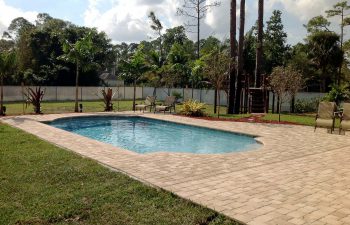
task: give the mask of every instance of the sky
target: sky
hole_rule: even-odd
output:
[[[112,39],[114,43],[127,42],[138,42],[142,40],[150,40],[154,38],[154,34],[150,28],[150,22],[147,16],[150,11],[154,11],[156,15],[161,21],[165,29],[181,25],[189,19],[176,15],[177,8],[182,6],[184,0],[55,0],[0,0],[0,33],[6,30],[12,20],[17,17],[23,17],[32,22],[34,22],[38,13],[47,13],[54,17],[70,21],[80,26],[95,27],[100,31],[104,31]],[[340,0],[265,0],[265,21],[270,17],[273,10],[277,9],[282,11],[282,19],[288,36],[287,40],[289,44],[295,44],[302,41],[306,34],[306,29],[302,26],[310,19],[315,16],[322,14]],[[202,21],[201,26],[201,38],[205,38],[211,35],[215,36],[221,40],[229,37],[229,27],[230,21],[229,17],[230,5],[230,0],[221,0],[221,5],[210,10]],[[246,0],[246,32],[254,24],[257,19],[257,0]],[[338,32],[339,28],[339,21],[336,19],[332,19],[332,29]],[[187,33],[191,39],[195,40],[196,34],[192,33]],[[237,12],[237,16],[239,16],[239,0],[237,0],[238,7]],[[207,0],[208,4],[215,0]]]

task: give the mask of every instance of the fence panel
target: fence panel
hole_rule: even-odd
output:
[[[295,101],[300,100],[308,100],[317,99],[321,100],[326,94],[327,93],[308,92],[300,92],[296,94]],[[291,108],[290,102],[291,104],[291,100],[288,96],[288,98],[286,98],[282,104],[281,109],[282,112],[290,112],[290,106]],[[273,97],[272,91],[271,93],[270,91],[269,99],[269,103],[270,109],[272,109]],[[275,97],[275,112],[277,109],[277,94]]]
[[[207,104],[214,104],[214,95],[215,91],[213,90],[203,89],[202,92],[202,102],[206,103]]]
[[[152,87],[143,87],[142,93],[143,91],[142,96],[143,94],[142,98],[144,99],[148,96],[153,96],[154,88]]]
[[[187,88],[157,88],[156,91],[157,100],[163,101],[167,95],[171,94],[175,91],[183,95],[183,100],[193,99],[209,104],[214,104],[214,90],[202,89],[203,90]],[[45,89],[44,101],[71,101],[75,100],[75,87],[59,86],[44,86],[41,88]],[[107,87],[79,87],[79,101],[94,100],[102,98],[100,90]],[[19,101],[23,101],[22,88],[21,86],[4,86],[4,102]],[[112,87],[113,92],[120,92],[113,97],[115,98],[130,100],[133,98],[133,87]],[[314,98],[321,99],[326,95],[323,93],[299,92],[296,96],[296,100],[310,100]],[[153,95],[154,87],[136,87],[136,99],[143,99],[149,95]],[[282,111],[290,112],[290,99],[286,99],[282,105]],[[227,105],[227,95],[224,91],[221,91],[220,105]],[[269,104],[272,109],[272,93],[270,93]],[[277,96],[275,100],[275,106],[277,103]],[[27,87],[24,87],[25,92]]]
[[[156,91],[157,100],[164,101],[165,97],[169,95],[170,93],[171,95],[170,90],[171,89],[165,88],[157,88]]]

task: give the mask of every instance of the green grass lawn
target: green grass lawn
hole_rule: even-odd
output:
[[[240,224],[212,210],[200,206],[178,197],[168,192],[147,186],[124,175],[106,168],[93,161],[57,147],[19,130],[0,123],[0,224],[203,224]]]
[[[64,102],[42,102],[42,109],[43,113],[47,114],[52,113],[61,113],[74,112],[74,101],[66,101]],[[303,115],[285,114],[281,114],[281,121],[291,122],[303,125],[313,126],[315,120],[314,115]],[[26,114],[34,112],[32,106],[24,107],[22,103],[17,102],[13,103],[5,103],[7,110],[7,115],[14,115],[23,114],[23,106]],[[83,112],[103,112],[104,108],[102,101],[83,101]],[[132,101],[128,100],[119,101],[119,108],[117,102],[114,102],[114,111],[128,111],[132,110]],[[248,117],[252,115],[246,114],[232,115],[226,114],[226,107],[221,107],[220,112],[220,118],[233,119],[238,119]],[[213,105],[205,105],[205,111],[208,116],[216,118],[218,115],[213,113]],[[270,113],[261,119],[271,121],[278,121],[278,114],[272,114]],[[181,109],[182,105],[177,105],[176,110],[178,113]],[[142,100],[137,100],[138,104],[142,103]],[[338,120],[335,125],[339,124]]]
[[[46,114],[53,113],[61,113],[74,112],[74,101],[65,101],[61,102],[42,102],[42,112]],[[33,113],[33,108],[30,104],[26,109],[25,104],[19,102],[13,102],[9,103],[5,103],[7,110],[6,115],[16,115],[23,114],[23,109],[25,114]],[[104,106],[102,101],[83,101],[83,112],[100,112],[104,111]],[[114,111],[128,111],[132,110],[132,101],[128,100],[119,101],[119,108],[118,106],[118,102],[114,101]],[[240,118],[248,116],[246,115],[226,115],[226,107],[221,107],[220,112],[220,117],[227,118]],[[213,117],[217,117],[217,115],[213,113],[213,105],[205,105],[205,111],[207,115]],[[182,105],[177,105],[176,110],[178,113],[181,109]],[[136,103],[139,104],[143,102],[142,100],[137,100]]]
[[[62,102],[42,102],[42,112],[47,114],[50,113],[61,113],[74,112],[74,101],[66,101]],[[5,103],[7,110],[6,115],[14,115],[23,114],[23,109],[26,114],[33,112],[33,108],[30,104],[26,109],[25,104],[19,102],[12,103]],[[83,104],[83,112],[100,112],[104,111],[104,106],[102,101],[84,101],[82,102],[78,102]],[[124,101],[119,101],[119,111],[126,111],[132,109],[132,101],[126,101],[122,100]],[[114,110],[117,111],[118,107],[117,102],[114,102]],[[141,102],[140,100],[136,102]]]
[[[286,121],[308,126],[314,126],[315,124],[315,115],[309,114],[303,115],[285,114],[281,114],[281,121]],[[267,114],[261,119],[265,120],[274,121],[278,121],[278,114],[269,114],[271,113]],[[338,128],[340,124],[340,120],[341,119],[337,118],[335,120],[335,127]]]
[[[314,126],[315,122],[315,116],[311,115],[303,115],[285,114],[281,114],[281,121],[290,122],[305,125],[310,126]],[[266,114],[262,119],[264,120],[273,121],[277,121],[279,120],[279,116],[278,114],[274,114],[268,113],[270,114]]]

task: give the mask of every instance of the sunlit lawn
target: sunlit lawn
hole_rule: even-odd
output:
[[[285,114],[281,114],[281,121],[290,122],[304,125],[313,126],[314,126],[315,122],[315,116],[311,115],[303,115]],[[270,114],[266,114],[262,119],[264,120],[273,121],[277,121],[279,120],[279,116],[278,114],[274,114],[268,113]]]
[[[42,112],[47,114],[52,113],[61,113],[74,112],[74,101],[65,101],[61,102],[42,102]],[[23,114],[23,112],[27,114],[33,112],[33,108],[30,104],[27,108],[22,102],[17,102],[15,103],[5,103],[7,110],[6,115],[12,115]],[[84,101],[82,102],[78,102],[83,104],[83,112],[100,112],[104,111],[104,106],[102,101]],[[119,107],[118,102],[114,102],[114,108],[116,112],[119,109],[119,111],[126,111],[132,109],[132,101],[119,101]]]
[[[74,112],[74,101],[65,101],[61,102],[42,102],[42,112],[47,114],[52,113],[61,113]],[[33,108],[30,104],[27,108],[25,104],[19,102],[13,103],[5,103],[7,110],[7,115],[16,115],[26,113],[24,114],[33,113]],[[102,101],[84,101],[82,102],[78,102],[83,104],[83,112],[100,112],[104,111],[104,106]],[[114,107],[114,111],[128,111],[132,110],[132,100],[124,100],[122,101],[113,101]],[[248,115],[226,115],[226,107],[221,107],[220,112],[220,117],[227,118],[241,118]],[[208,116],[218,117],[213,113],[213,109],[214,109],[213,105],[205,105],[205,111]],[[177,112],[181,111],[181,104],[176,106],[176,110]],[[137,100],[136,103],[138,104],[142,103],[142,100]],[[161,102],[158,103],[161,104]]]
[[[291,122],[293,123],[310,126],[314,126],[315,124],[315,115],[311,114],[300,115],[290,114],[281,114],[281,121]],[[263,120],[274,121],[278,121],[278,114],[269,114],[271,113],[267,114],[262,118]],[[338,119],[337,117],[335,120],[335,126],[336,128],[339,127],[340,121],[339,117]]]

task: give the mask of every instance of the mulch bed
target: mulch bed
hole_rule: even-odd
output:
[[[186,117],[190,117],[190,118],[206,120],[213,121],[220,121],[235,122],[239,122],[258,123],[279,124],[292,125],[299,125],[301,124],[291,122],[283,121],[279,122],[277,121],[265,120],[261,119],[265,116],[263,114],[259,114],[257,115],[253,115],[249,117],[237,118],[226,118],[208,117],[197,117],[181,115],[177,115],[175,116]]]

